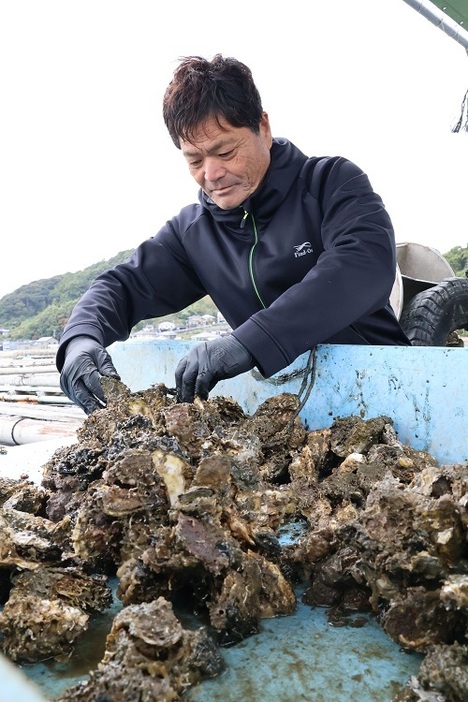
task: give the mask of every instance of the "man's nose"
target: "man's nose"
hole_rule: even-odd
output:
[[[216,158],[207,158],[204,163],[205,169],[204,176],[206,181],[212,182],[216,182],[225,175],[225,168],[223,163],[220,159]]]

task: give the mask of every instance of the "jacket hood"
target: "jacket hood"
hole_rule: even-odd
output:
[[[221,209],[201,188],[199,192],[199,201],[215,220],[225,224],[238,227],[245,212],[253,213],[257,221],[268,220],[284,200],[307,160],[306,156],[291,142],[283,138],[274,138],[271,149],[271,161],[265,176],[257,190],[252,194],[240,205],[234,209],[226,210]]]

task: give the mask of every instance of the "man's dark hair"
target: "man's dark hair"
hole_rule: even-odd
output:
[[[233,127],[247,127],[258,134],[263,111],[260,95],[255,85],[250,69],[235,58],[227,57],[217,54],[210,61],[197,55],[183,58],[166,90],[163,101],[163,117],[174,144],[180,149],[180,139],[190,142],[197,127],[209,117],[213,117],[219,122],[222,117]]]

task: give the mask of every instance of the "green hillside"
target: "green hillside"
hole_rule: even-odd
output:
[[[67,273],[50,278],[35,281],[21,287],[0,299],[0,328],[7,329],[8,333],[4,337],[14,340],[27,339],[35,340],[42,337],[51,336],[59,339],[74,306],[98,275],[104,271],[126,260],[133,251],[129,250],[121,252],[112,258],[102,261],[75,273]],[[163,319],[182,323],[191,314],[216,314],[216,308],[209,297],[199,301],[178,315],[169,315]],[[147,319],[134,328],[138,329],[149,323]]]
[[[125,260],[132,251],[125,251],[106,261],[102,261],[76,273],[67,273],[50,278],[34,281],[21,287],[0,299],[0,327],[4,328],[9,330],[9,339],[37,339],[43,336],[52,336],[59,337],[74,305],[96,277],[105,270]]]
[[[28,339],[34,340],[47,336],[59,338],[75,304],[97,276],[102,272],[126,260],[130,254],[130,250],[120,253],[108,260],[102,261],[75,273],[68,273],[50,278],[31,282],[0,299],[0,327],[9,330],[7,335],[11,340]],[[207,297],[177,315],[171,315],[163,319],[182,324],[190,314],[214,314],[216,310],[212,301]],[[456,246],[444,255],[458,276],[464,276],[468,266],[468,247]],[[148,324],[147,320],[136,327],[136,329]]]

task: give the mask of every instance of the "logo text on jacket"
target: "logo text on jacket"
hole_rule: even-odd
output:
[[[304,256],[313,252],[313,249],[310,241],[306,241],[301,244],[297,245],[294,246],[295,251],[294,252],[294,257],[298,258]]]

